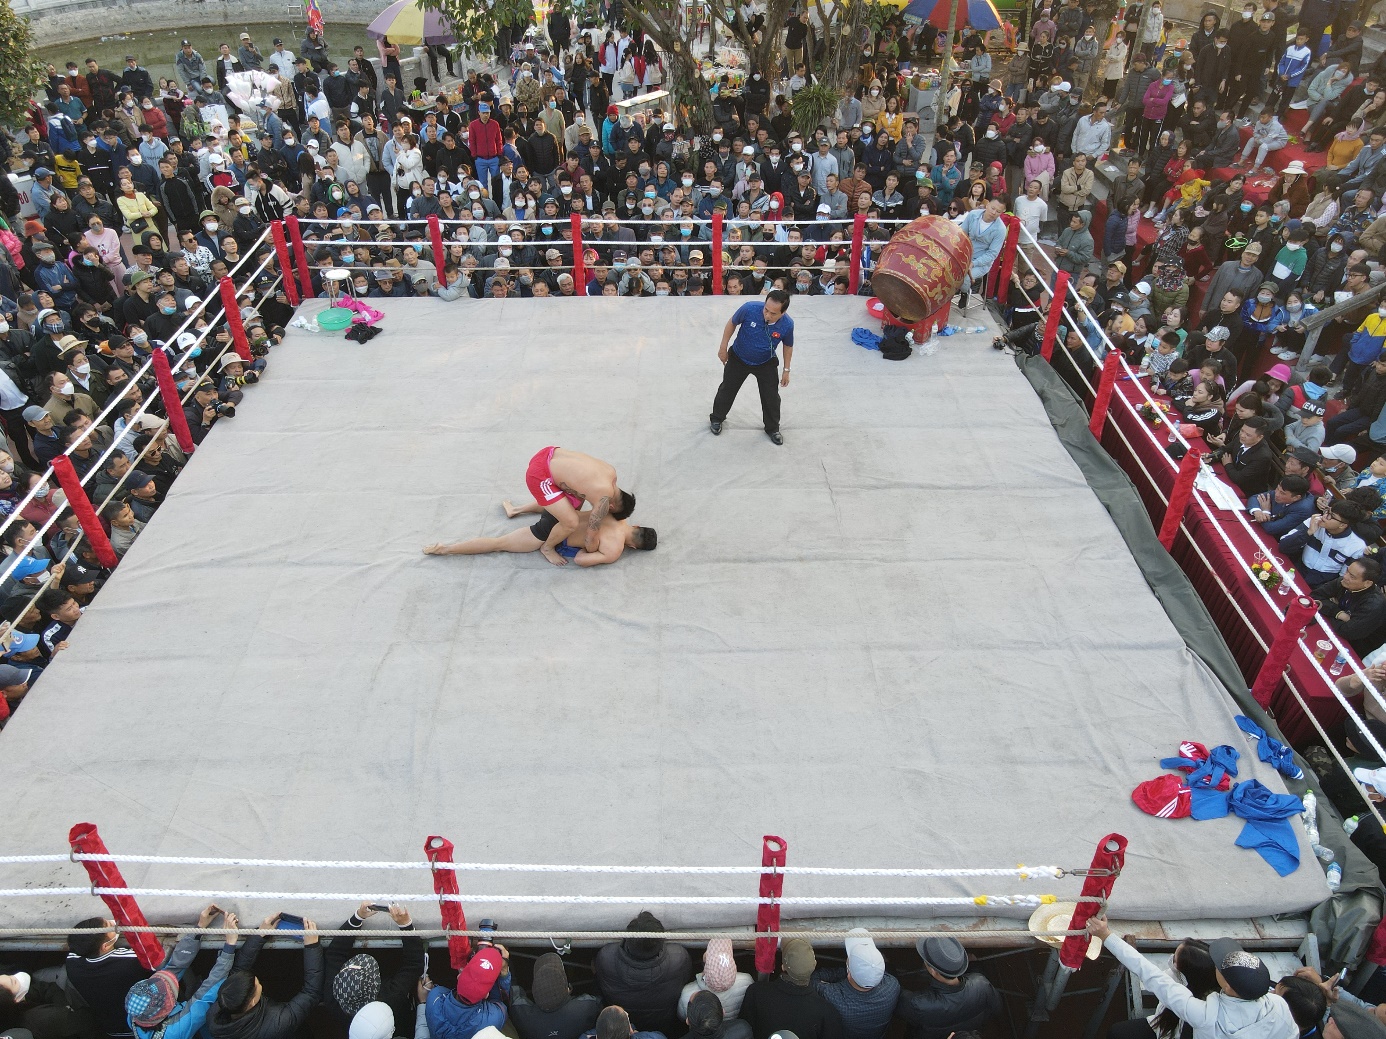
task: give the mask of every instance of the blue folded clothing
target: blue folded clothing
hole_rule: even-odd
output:
[[[1287,778],[1298,780],[1303,778],[1303,770],[1294,762],[1292,750],[1277,740],[1268,736],[1263,728],[1248,717],[1237,715],[1235,720],[1241,730],[1251,739],[1258,742],[1258,759],[1269,764]]]
[[[857,327],[852,330],[851,337],[853,342],[866,349],[879,350],[882,337],[865,328]]]

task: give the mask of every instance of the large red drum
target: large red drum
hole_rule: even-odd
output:
[[[900,230],[883,249],[871,280],[871,288],[895,317],[908,324],[914,324],[946,307],[968,277],[972,260],[972,242],[957,225],[945,217],[929,215],[918,218]]]

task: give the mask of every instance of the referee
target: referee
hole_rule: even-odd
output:
[[[720,435],[727,415],[746,378],[753,375],[758,384],[766,433],[774,444],[782,445],[784,440],[780,430],[780,405],[779,388],[789,384],[793,345],[793,321],[785,315],[790,299],[788,292],[776,289],[769,292],[764,302],[754,301],[743,304],[734,314],[725,327],[718,353],[719,360],[724,364],[724,375],[714,400],[710,420],[711,433]],[[782,345],[784,350],[784,372],[779,376],[776,349]]]

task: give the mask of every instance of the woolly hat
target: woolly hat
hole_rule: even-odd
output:
[[[807,985],[816,966],[816,957],[812,945],[804,938],[792,938],[782,944],[782,977],[789,983],[802,986]]]
[[[392,1039],[395,1029],[394,1013],[386,1003],[375,1001],[367,1003],[356,1012],[351,1021],[349,1029],[349,1039]]]
[[[1144,813],[1161,818],[1185,818],[1191,815],[1191,791],[1181,775],[1166,774],[1139,784],[1132,793],[1132,800]]]
[[[533,975],[533,995],[535,1004],[545,1013],[551,1013],[562,1007],[570,998],[570,991],[563,963],[561,958],[555,951],[542,954],[535,963]]]
[[[483,1000],[499,978],[502,965],[502,955],[493,947],[483,947],[472,956],[459,975],[456,986],[457,997],[465,1003],[474,1004]]]
[[[735,983],[737,972],[732,943],[729,938],[716,938],[709,941],[703,956],[703,981],[709,991],[716,993],[728,991]]]
[[[126,995],[125,1008],[133,1024],[143,1028],[153,1028],[171,1013],[176,1004],[179,984],[178,978],[171,971],[161,970],[132,986]]]
[[[347,960],[333,980],[332,995],[344,1013],[353,1018],[366,1004],[375,1000],[379,994],[381,983],[380,965],[371,955],[357,954]],[[240,360],[236,354],[228,354],[231,359]]]

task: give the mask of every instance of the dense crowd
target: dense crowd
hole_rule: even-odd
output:
[[[1386,213],[1386,55],[1367,61],[1363,26],[1333,0],[1245,2],[1227,27],[1215,9],[1187,30],[1167,19],[1158,0],[1127,5],[1115,24],[1090,0],[1042,1],[990,33],[967,31],[947,61],[940,32],[893,18],[861,42],[858,81],[819,127],[796,126],[794,102],[825,34],[805,11],[771,27],[754,0],[736,8],[746,26],[782,35],[777,66],[713,84],[713,125],[694,129],[667,101],[639,102],[666,82],[662,55],[609,1],[591,25],[559,13],[500,37],[495,62],[465,71],[444,90],[403,80],[398,46],[335,56],[320,33],[263,50],[246,34],[207,59],[184,41],[173,78],[155,81],[132,54],[117,73],[90,61],[53,70],[30,124],[8,137],[13,169],[31,174],[34,217],[21,221],[12,183],[0,179],[0,419],[14,452],[0,458],[0,544],[23,559],[0,588],[5,713],[40,675],[108,575],[44,470],[66,450],[124,555],[185,463],[160,403],[132,418],[155,388],[145,365],[154,349],[187,359],[176,372],[194,442],[234,411],[292,314],[273,263],[238,301],[255,362],[234,355],[219,301],[197,308],[224,275],[246,275],[270,255],[266,225],[295,214],[308,241],[311,295],[466,299],[572,295],[833,294],[868,293],[878,252],[900,222],[930,213],[958,220],[974,244],[970,292],[1004,249],[1007,212],[1020,222],[1025,251],[1003,301],[1010,328],[996,345],[1034,352],[1050,304],[1049,262],[1071,275],[1085,308],[1066,307],[1057,363],[1079,382],[1110,343],[1125,354],[1188,435],[1201,438],[1245,497],[1249,517],[1312,588],[1326,619],[1379,679],[1386,678],[1386,607],[1378,549],[1386,513]],[[777,975],[757,980],[739,971],[729,940],[708,943],[701,973],[647,912],[595,959],[595,992],[575,994],[558,954],[538,958],[527,991],[511,976],[505,947],[482,945],[451,986],[433,985],[407,912],[390,906],[405,947],[396,973],[340,937],[323,948],[307,922],[301,991],[288,1000],[277,978],[255,976],[262,939],[229,940],[204,973],[193,973],[196,942],[179,941],[162,972],[145,971],[115,934],[73,935],[63,976],[0,974],[0,1009],[35,1038],[291,1039],[313,1019],[355,1039],[495,1039],[495,1029],[520,1038],[879,1039],[897,1021],[916,1039],[945,1039],[993,1024],[1001,998],[954,939],[920,941],[923,970],[904,988],[865,931],[845,942],[846,968],[819,967],[807,941],[786,941]],[[1272,982],[1254,954],[1188,941],[1176,952],[1173,982],[1110,936],[1106,946],[1163,1000],[1158,1015],[1126,1024],[1127,1036],[1383,1037],[1385,981],[1372,971],[1348,993],[1310,972]],[[1328,763],[1325,794],[1349,817],[1362,814],[1362,791]],[[1386,872],[1386,837],[1365,825],[1351,837]],[[851,218],[865,216],[862,268],[852,277]],[[1386,742],[1386,715],[1367,697],[1367,727]],[[933,66],[942,66],[943,118],[935,127]],[[1359,732],[1343,749],[1380,768]],[[435,255],[425,220],[443,220],[443,255]],[[723,216],[722,257],[713,258],[712,217]],[[362,906],[344,926],[357,929],[380,907]],[[575,256],[571,216],[579,215],[583,252]]]
[[[231,929],[205,975],[189,970],[200,946],[197,935],[182,937],[158,972],[145,969],[107,921],[97,917],[77,925],[95,932],[70,936],[63,970],[0,974],[0,1017],[7,1039],[192,1039],[294,1039],[306,1029],[352,1039],[497,1039],[502,1033],[512,1039],[766,1039],[883,1039],[892,1022],[901,1022],[912,1039],[963,1039],[999,1019],[1002,998],[985,975],[974,970],[963,944],[951,936],[919,939],[908,990],[891,972],[868,931],[857,928],[840,946],[846,965],[819,964],[811,942],[789,936],[781,945],[778,972],[757,979],[740,970],[730,937],[708,941],[696,973],[687,948],[662,938],[662,923],[646,910],[628,924],[626,939],[599,948],[589,967],[595,978],[575,992],[562,956],[548,951],[534,960],[524,988],[512,973],[510,952],[502,944],[478,943],[451,985],[435,984],[426,944],[405,908],[363,905],[340,927],[374,940],[386,936],[363,922],[387,911],[403,947],[390,973],[349,934],[320,943],[313,921],[279,914],[260,925],[304,928],[302,982],[290,999],[274,1000],[257,979],[256,966],[265,938],[257,935],[238,942],[235,916],[210,905],[196,924]]]

